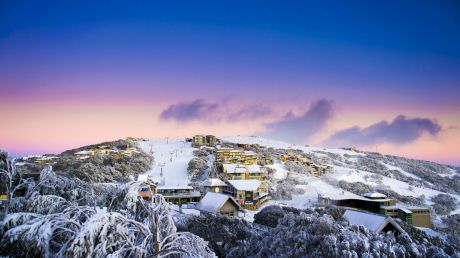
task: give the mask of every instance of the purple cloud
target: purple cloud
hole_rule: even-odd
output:
[[[235,110],[228,103],[229,99],[225,99],[220,103],[207,102],[201,98],[193,101],[180,103],[171,105],[160,114],[160,120],[174,120],[180,122],[201,121],[205,120],[209,122],[214,122],[224,120],[231,122],[237,122],[247,120],[257,119],[268,116],[273,112],[271,108],[255,105],[242,107]]]
[[[246,120],[259,119],[257,118],[265,117],[273,113],[273,111],[271,108],[263,106],[258,106],[255,105],[251,106],[247,106],[235,112],[228,115],[227,119],[232,122],[236,122]]]
[[[271,138],[299,144],[304,143],[314,134],[324,127],[327,122],[333,115],[333,103],[331,100],[321,99],[311,104],[310,108],[302,115],[297,117],[291,112],[287,113],[281,120],[267,125],[268,132],[263,135],[270,138]]]
[[[342,147],[356,145],[363,145],[365,146],[384,143],[403,144],[412,142],[418,139],[423,133],[427,133],[431,135],[437,135],[443,128],[434,120],[423,118],[417,118],[409,119],[403,115],[399,115],[392,122],[382,121],[365,128],[361,128],[357,126],[338,131],[332,135],[329,139],[325,141],[325,145],[330,146]]]
[[[186,102],[175,104],[170,106],[160,114],[160,120],[175,120],[185,122],[207,118],[208,116],[212,114],[218,109],[219,105],[215,103],[208,103],[202,99],[198,99],[191,102]]]

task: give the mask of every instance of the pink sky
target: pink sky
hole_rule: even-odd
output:
[[[299,113],[309,107],[303,103],[279,102],[276,112],[266,117],[240,121],[236,123],[214,118],[187,122],[175,121],[163,121],[159,119],[160,113],[167,108],[167,104],[156,105],[143,102],[134,103],[130,101],[118,103],[104,102],[95,103],[94,101],[80,103],[69,101],[68,103],[51,101],[46,102],[10,103],[1,102],[0,109],[9,111],[3,114],[3,121],[8,121],[1,126],[0,147],[15,153],[58,153],[67,149],[108,140],[113,140],[130,136],[137,137],[183,137],[198,133],[209,133],[221,136],[228,135],[252,135],[266,130],[266,124],[278,120],[289,110]],[[451,164],[459,164],[460,151],[456,143],[460,142],[460,134],[456,125],[460,123],[459,117],[454,113],[445,112],[441,115],[427,112],[426,117],[437,115],[437,120],[445,129],[435,136],[425,134],[414,141],[406,144],[381,144],[369,146],[357,146],[363,149],[421,159],[431,160]],[[334,115],[321,130],[317,132],[305,143],[321,146],[323,141],[336,131],[356,125],[365,127],[381,120],[386,120],[390,121],[400,113],[396,111],[383,111],[366,109],[355,106],[350,107],[335,103]],[[247,106],[248,102],[230,101],[229,109]],[[408,112],[407,116],[416,117],[420,114]]]

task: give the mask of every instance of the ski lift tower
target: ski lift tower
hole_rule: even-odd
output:
[[[160,176],[163,177],[163,167],[165,167],[165,163],[164,162],[160,162],[158,165],[160,168]]]
[[[152,157],[154,153],[153,148],[153,144],[151,144],[150,147],[150,151],[149,152]]]

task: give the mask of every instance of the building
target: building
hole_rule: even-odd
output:
[[[206,139],[207,138],[203,135],[194,135],[192,139],[192,145],[194,146],[198,146],[205,145]]]
[[[379,213],[382,206],[391,206],[396,204],[397,200],[389,198],[382,194],[378,193],[367,193],[362,196],[357,195],[343,192],[343,194],[327,195],[318,194],[318,205],[321,206],[333,205],[363,210],[376,213]],[[371,196],[369,198],[364,196]]]
[[[264,191],[262,186],[261,181],[252,179],[253,180],[228,180],[229,185],[226,188],[225,193],[229,194],[235,198],[241,206],[242,206],[246,209],[252,210],[256,210],[264,203],[268,200],[268,192]]]
[[[291,152],[288,152],[290,153],[280,155],[280,157],[279,157],[282,162],[285,162],[290,161],[305,165],[308,165],[312,162],[307,158],[309,157],[303,156],[303,155]]]
[[[223,164],[223,173],[225,173],[229,179],[234,180],[248,180],[253,179],[257,180],[262,181],[265,186],[266,184],[266,168],[262,167],[258,165],[249,165],[235,164],[229,163],[231,164]]]
[[[333,167],[329,166],[323,166],[317,165],[313,163],[310,163],[310,165],[311,171],[314,176],[320,176],[327,173],[333,173]]]
[[[247,165],[257,165],[257,155],[255,152],[251,151],[243,151],[243,152],[241,155],[239,162],[240,163]]]
[[[253,144],[241,143],[237,143],[237,147],[242,149],[244,150],[248,150],[252,148],[256,148],[256,149],[260,148],[260,145],[258,144]]]
[[[344,218],[348,220],[351,225],[360,225],[365,227],[372,231],[378,233],[391,231],[397,234],[405,234],[406,232],[389,216],[387,216],[360,211],[347,209],[344,214]]]
[[[53,156],[41,156],[35,160],[35,164],[36,163],[40,165],[51,165],[56,163],[56,161],[55,160],[59,157]]]
[[[218,148],[216,151],[216,159],[218,162],[225,163],[240,163],[246,165],[256,165],[258,161],[257,153],[256,153],[252,151],[247,151],[239,150],[231,148]]]
[[[92,151],[93,151],[93,155],[99,154],[103,155],[107,155],[112,153],[117,151],[115,151],[108,146],[103,145],[95,147]]]
[[[206,135],[205,140],[206,145],[216,145],[218,142],[217,138],[213,135]]]
[[[424,227],[429,228],[432,226],[431,219],[431,209],[428,207],[411,206],[397,205],[392,206],[382,206],[380,212],[381,214],[389,216],[395,218],[399,218],[404,221],[411,225],[418,227]]]
[[[274,163],[273,157],[266,155],[262,155],[258,156],[257,160],[257,164],[262,166],[269,165],[273,165]]]
[[[203,188],[203,193],[213,192],[216,193],[222,193],[227,185],[227,184],[218,178],[208,178],[199,185]]]
[[[174,204],[181,205],[185,203],[196,202],[200,200],[201,196],[200,192],[194,190],[192,186],[158,186],[152,185],[152,192],[163,195],[166,201]]]
[[[211,192],[207,192],[201,201],[196,205],[196,209],[197,209],[201,212],[217,214],[232,216],[238,216],[238,212],[242,209],[236,200],[230,196],[224,194]]]
[[[191,143],[192,141],[192,146],[197,147],[204,145],[212,146],[216,144],[217,144],[218,140],[217,139],[214,135],[194,135],[192,138]]]

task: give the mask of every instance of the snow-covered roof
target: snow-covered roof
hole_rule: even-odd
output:
[[[207,179],[200,184],[202,186],[212,186],[210,187],[217,186],[226,186],[228,185],[223,182],[223,181],[218,178],[209,178]]]
[[[247,173],[245,172],[254,173],[259,173],[261,172],[261,168],[260,166],[255,164],[251,165],[245,165],[239,164],[227,163],[222,165],[224,166],[224,167],[228,174],[229,173]]]
[[[234,203],[239,208],[237,209],[241,209],[239,205],[234,199],[227,195],[218,193],[210,192],[208,192],[197,205],[196,208],[199,210],[214,213],[218,212],[223,205],[229,200]]]
[[[225,169],[227,173],[245,173],[247,170],[245,166],[239,164],[235,164],[232,163],[228,164],[223,164],[223,166]]]
[[[387,196],[381,193],[377,192],[370,192],[363,194],[364,197],[371,198],[387,198]]]
[[[367,212],[352,210],[345,210],[344,217],[353,225],[361,225],[375,232],[380,233],[385,227],[390,222],[399,232],[403,233],[404,231],[391,217],[387,216],[380,215]]]
[[[247,170],[251,173],[257,173],[261,172],[261,167],[259,165],[255,164],[251,165],[248,165],[246,166]]]
[[[193,190],[193,187],[191,186],[159,186],[158,185],[157,190],[171,190],[169,189],[174,190]]]
[[[404,208],[398,208],[401,210],[405,213],[407,214],[411,214],[413,212],[409,210],[410,209]]]
[[[234,187],[238,190],[243,191],[257,191],[260,186],[261,182],[258,180],[253,179],[251,180],[229,180],[228,182]]]

